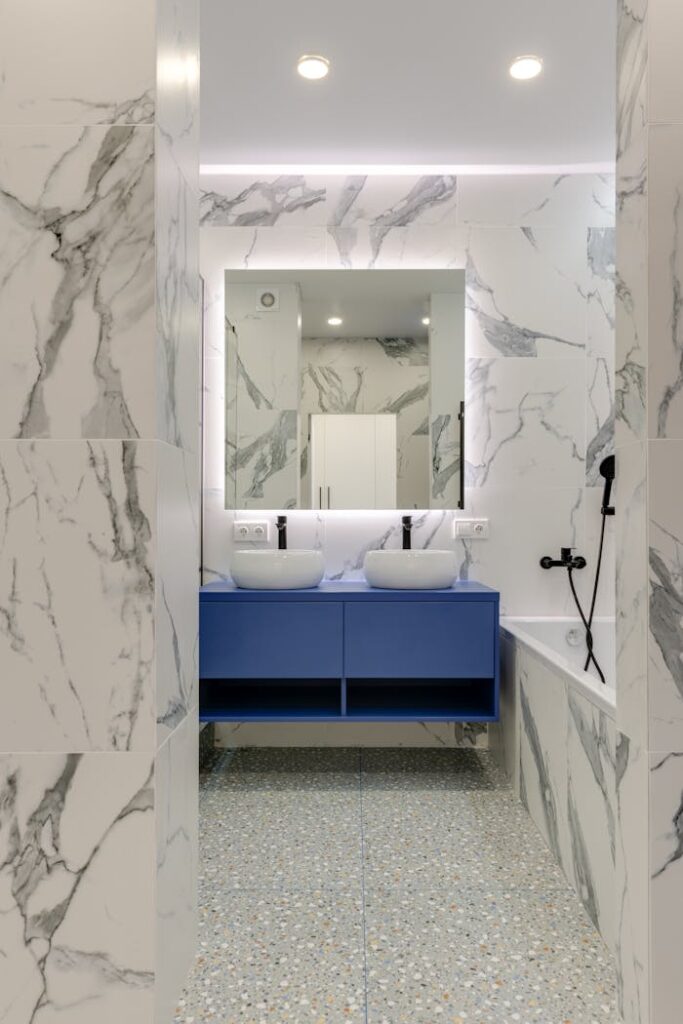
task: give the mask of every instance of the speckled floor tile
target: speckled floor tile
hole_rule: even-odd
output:
[[[473,790],[493,790],[507,787],[507,782],[502,771],[487,751],[460,749],[370,749],[362,751],[361,766],[363,790],[367,792],[396,790],[406,793],[450,790],[464,793]]]
[[[368,1024],[499,1024],[616,1024],[614,971],[606,948],[570,892],[522,895],[499,888],[464,887],[460,893],[423,894],[387,891],[366,895],[366,947],[368,987]]]
[[[359,794],[331,793],[322,800],[316,795],[305,792],[296,797],[280,794],[280,798],[251,799],[246,804],[232,798],[234,794],[224,794],[223,807],[203,807],[200,847],[200,875],[210,884],[232,889],[309,891],[319,889],[359,889],[361,882],[361,834]]]
[[[218,905],[203,908],[200,920],[200,948],[190,979],[175,1014],[175,1024],[210,1021],[222,1024],[329,1024],[336,1022],[365,1023],[364,960],[361,900],[350,896],[331,897],[318,894],[267,896],[231,893]]]

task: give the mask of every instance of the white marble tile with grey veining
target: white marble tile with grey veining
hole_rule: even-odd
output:
[[[157,381],[157,438],[190,451],[198,451],[200,423],[198,403],[201,331],[201,318],[199,284],[199,242],[196,195],[179,170],[164,137],[157,148],[155,205],[156,209],[156,229]]]
[[[85,1024],[96,1019],[152,1020],[154,1008],[155,944],[154,882],[155,870],[154,795],[152,766],[149,754],[26,754],[0,755],[0,887],[3,893],[0,938],[0,1018],[12,1024],[47,1024],[67,1017],[71,1024]]]
[[[228,467],[227,476],[234,476],[236,488],[235,507],[239,509],[284,509],[297,508],[299,504],[298,415],[298,409],[280,410],[245,410],[239,414],[236,445],[232,465]]]
[[[161,743],[190,713],[197,701],[198,651],[198,621],[197,568],[199,561],[199,469],[196,455],[168,445],[158,447],[156,603],[155,640],[156,654],[156,690],[157,744]]]
[[[647,120],[648,58],[648,0],[618,0],[617,7],[617,155],[619,159],[630,146],[635,136],[640,133]]]
[[[181,724],[166,740],[158,751],[156,761],[156,934],[156,1019],[160,1021],[170,1020],[184,980],[192,964],[198,925],[197,914],[198,834],[198,734],[196,716],[188,715]]]
[[[652,1021],[673,1021],[679,1015],[681,987],[679,951],[683,942],[683,925],[679,911],[681,887],[683,881],[683,753],[649,753],[649,776],[650,866],[651,886],[650,899],[651,985]]]
[[[1,441],[0,446],[0,533],[4,555],[0,572],[0,673],[4,681],[5,712],[0,720],[0,748],[19,750],[116,750],[149,749],[154,747],[154,645],[156,464],[154,442],[80,441]]]
[[[415,268],[460,269],[465,268],[468,229],[448,224],[429,224],[415,223],[406,227],[394,226],[377,231],[363,221],[351,226],[328,226],[326,265],[333,269],[360,269],[371,268],[384,269]]]
[[[681,524],[681,509],[683,505],[683,486],[679,469],[683,460],[683,441],[650,441],[648,454],[649,582],[649,599],[647,620],[649,631],[648,654],[649,736],[650,750],[683,750],[683,662],[681,658],[683,647],[683,528]],[[645,607],[639,610],[645,616]]]
[[[322,226],[327,222],[326,206],[327,178],[309,178],[299,174],[279,175],[272,179],[237,176],[203,176],[201,184],[200,217],[200,226],[223,227]]]
[[[502,227],[473,227],[470,232],[467,260],[466,304],[467,314],[467,348],[469,356],[497,356],[520,357],[549,356],[565,358],[584,356],[586,340],[586,315],[585,300],[587,273],[586,228],[579,224],[560,228]]]
[[[614,343],[615,321],[614,298],[615,282],[615,232],[613,227],[588,229],[587,346],[587,390],[588,394],[586,472],[588,486],[600,484],[599,469],[600,461],[614,451]]]
[[[0,258],[0,319],[12,328],[3,347],[0,365],[0,437],[155,437],[155,407],[149,396],[155,392],[154,338],[154,152],[153,127],[121,127],[1,129],[0,140],[3,157],[0,172],[2,254]],[[35,279],[41,279],[40,294],[35,293]]]
[[[683,276],[683,125],[657,125],[651,127],[648,134],[648,174],[649,188],[647,250],[649,291],[648,298],[648,436],[663,438],[683,438]]]
[[[577,223],[589,226],[611,226],[614,222],[614,176],[609,174],[565,174],[561,175],[466,175],[458,179],[458,224],[523,226],[533,228],[565,225],[573,228]]]
[[[0,124],[67,125],[152,124],[155,114],[156,19],[154,7],[127,0],[100,8],[84,0],[71,2],[67,18],[63,8],[46,6],[38,0],[24,0],[21,4],[4,5],[0,11],[0,65],[3,69],[3,86],[0,98]]]
[[[194,202],[198,201],[199,177],[198,155],[199,151],[199,87],[200,83],[199,22],[200,0],[157,0],[155,12],[157,32],[156,39],[157,77],[156,86],[156,123],[158,131],[169,148],[174,161],[192,192]],[[192,224],[197,229],[199,214],[195,207]]]
[[[379,252],[385,237],[393,228],[403,228],[416,223],[442,225],[456,222],[459,181],[453,176],[443,175],[416,176],[412,175],[389,176],[377,175],[367,176],[357,175],[344,178],[331,178],[327,180],[326,208],[328,225],[335,228],[368,225],[374,251]]]
[[[583,485],[585,473],[584,359],[473,358],[466,361],[466,397],[468,420],[466,427],[465,471],[467,484],[475,488],[494,484],[499,487],[511,487],[518,484],[574,487]]]

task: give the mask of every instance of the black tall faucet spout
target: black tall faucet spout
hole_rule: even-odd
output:
[[[278,515],[277,520],[278,542],[278,550],[287,550],[287,517],[284,515]]]
[[[402,546],[403,550],[411,550],[412,538],[412,516],[408,515],[404,515],[402,518]]]

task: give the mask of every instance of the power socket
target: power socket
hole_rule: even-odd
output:
[[[485,540],[489,538],[489,522],[488,518],[481,518],[477,519],[454,519],[454,537],[457,539],[468,539]]]
[[[269,539],[269,525],[268,521],[236,521],[233,525],[233,537],[236,542],[246,542],[267,543]]]

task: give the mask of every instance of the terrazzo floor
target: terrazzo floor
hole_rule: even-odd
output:
[[[244,749],[215,755],[211,767],[202,773],[200,793],[200,943],[196,962],[175,1017],[176,1024],[342,1024],[616,1024],[614,968],[609,953],[524,810],[514,798],[503,775],[486,752],[471,750]]]

